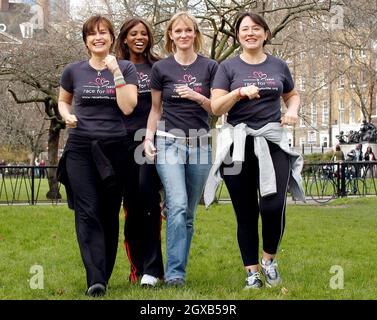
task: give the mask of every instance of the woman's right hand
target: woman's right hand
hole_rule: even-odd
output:
[[[157,150],[154,145],[151,139],[147,138],[144,141],[144,148],[145,154],[149,159],[153,160],[157,154]]]
[[[259,92],[259,88],[253,85],[252,85],[245,87],[241,87],[240,92],[241,97],[247,97],[250,99],[260,98]]]
[[[77,126],[77,121],[78,121],[75,115],[71,114],[70,114],[68,115],[67,115],[65,119],[65,123],[67,128],[76,128]]]

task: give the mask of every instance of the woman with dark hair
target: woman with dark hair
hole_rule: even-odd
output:
[[[236,23],[236,37],[242,49],[241,54],[220,64],[214,80],[211,104],[213,113],[219,116],[227,113],[227,123],[222,127],[218,137],[217,156],[205,188],[205,200],[207,207],[213,200],[217,184],[223,178],[230,194],[237,220],[237,237],[243,262],[247,275],[245,288],[259,288],[263,285],[259,272],[259,248],[258,219],[261,214],[262,223],[263,253],[260,268],[265,277],[267,286],[277,286],[281,281],[275,257],[284,232],[287,187],[296,199],[304,200],[300,174],[303,162],[301,156],[290,151],[286,131],[284,125],[293,124],[297,121],[300,99],[294,87],[293,79],[286,63],[264,51],[264,47],[271,37],[270,29],[264,19],[258,15],[250,12],[241,14]],[[281,96],[287,106],[287,112],[282,117],[280,102]]]
[[[147,22],[140,18],[132,18],[125,21],[122,26],[116,42],[116,54],[118,59],[129,60],[136,66],[139,86],[138,104],[133,113],[125,117],[125,123],[130,143],[128,147],[129,155],[127,166],[130,170],[126,180],[126,184],[124,200],[125,220],[124,232],[125,240],[125,246],[131,267],[130,282],[136,282],[141,275],[141,285],[148,286],[155,286],[159,278],[163,278],[163,263],[161,247],[161,221],[160,194],[161,184],[154,164],[144,162],[139,151],[143,150],[142,139],[145,135],[148,117],[151,107],[151,97],[150,80],[152,64],[160,59],[153,52],[153,35]]]
[[[70,131],[63,155],[59,163],[58,178],[66,186],[69,207],[75,210],[75,223],[78,241],[87,276],[87,296],[101,296],[105,294],[114,265],[117,251],[119,228],[119,212],[122,199],[127,168],[124,164],[127,159],[127,134],[123,117],[133,111],[137,102],[137,78],[135,66],[128,61],[117,61],[115,57],[110,55],[115,39],[112,23],[104,16],[92,16],[83,25],[83,40],[90,56],[89,60],[80,61],[66,66],[61,77],[58,107],[62,117]],[[76,106],[73,114],[72,105]]]

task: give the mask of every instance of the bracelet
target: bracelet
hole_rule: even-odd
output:
[[[200,106],[203,106],[205,102],[206,97],[204,96],[200,103]]]
[[[147,142],[145,141],[150,141],[153,145],[153,141],[149,138],[145,138],[144,141],[145,144]]]
[[[126,86],[126,85],[125,81],[124,83],[119,84],[115,86],[116,89]]]
[[[237,91],[239,98],[242,99],[246,97],[246,95],[243,95],[241,91],[242,87],[239,87]]]
[[[120,80],[124,80],[124,76],[123,75],[119,75],[121,76],[114,77],[114,81]]]

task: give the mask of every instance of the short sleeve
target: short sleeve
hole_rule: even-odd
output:
[[[152,68],[151,75],[151,89],[156,89],[154,90],[162,91],[163,87],[162,81],[162,77],[160,71],[158,67],[158,63],[155,63]]]
[[[216,74],[214,78],[212,88],[215,89],[222,89],[230,92],[231,82],[230,78],[228,74],[224,63],[222,63],[218,66]]]
[[[294,88],[294,82],[290,71],[288,66],[284,61],[284,72],[283,77],[284,75],[283,86],[283,93],[287,93],[293,90]]]
[[[60,85],[63,89],[72,94],[73,94],[74,89],[72,73],[72,67],[73,66],[69,65],[64,68],[60,81]]]
[[[126,84],[132,84],[138,86],[137,73],[136,67],[130,62],[128,60],[123,69],[123,74]]]
[[[213,63],[211,63],[209,72],[210,76],[210,88],[214,87],[213,86],[214,79],[217,71],[218,69],[218,63],[216,61],[212,60]]]

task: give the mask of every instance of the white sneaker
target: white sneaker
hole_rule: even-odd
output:
[[[156,286],[158,282],[158,278],[155,277],[147,274],[144,274],[141,280],[140,284],[143,286],[147,286],[154,287]]]
[[[269,288],[274,287],[278,285],[282,282],[282,280],[279,273],[277,269],[277,264],[276,260],[272,260],[264,261],[262,258],[261,263],[261,270],[266,280],[266,284]]]

